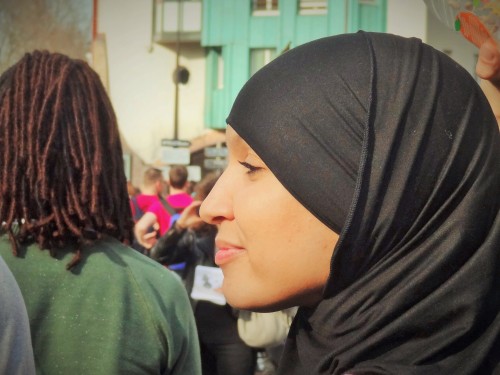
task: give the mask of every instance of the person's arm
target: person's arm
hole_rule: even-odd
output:
[[[147,249],[151,249],[156,242],[156,235],[158,228],[158,223],[156,215],[151,212],[146,212],[137,222],[134,227],[134,234],[136,238],[140,245]],[[152,226],[155,230],[154,231],[147,233]]]
[[[478,61],[476,67],[476,73],[481,79],[480,85],[490,104],[500,127],[500,48],[496,42],[492,39],[490,39],[482,45],[479,51]]]
[[[1,306],[0,311],[0,374],[35,375],[35,369],[28,317],[23,298],[14,277],[0,256],[0,302]]]
[[[165,234],[159,238],[155,245],[151,250],[150,254],[151,258],[163,263],[173,263],[183,261],[191,254],[187,254],[194,240],[193,234],[186,230],[189,229],[195,229],[202,221],[198,214],[198,210],[201,203],[200,201],[194,201],[184,209],[179,218]]]
[[[179,229],[187,229],[187,228],[195,230],[199,225],[203,223],[203,221],[199,215],[199,209],[201,205],[202,201],[194,201],[184,209],[176,223]]]

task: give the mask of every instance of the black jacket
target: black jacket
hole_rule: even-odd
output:
[[[216,227],[206,225],[201,229],[196,231],[189,229],[180,230],[174,224],[157,242],[151,250],[150,257],[166,266],[182,263],[186,265],[180,270],[176,271],[181,277],[189,294],[191,293],[193,286],[195,269],[197,265],[211,266],[215,267],[214,259]],[[197,301],[191,300],[194,309]]]

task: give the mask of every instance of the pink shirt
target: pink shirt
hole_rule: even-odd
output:
[[[170,226],[171,216],[156,195],[146,195],[142,194],[137,196],[137,203],[143,212],[150,212],[155,215],[160,228],[158,233],[161,235],[165,234],[168,230]],[[169,195],[167,198],[168,203],[174,208],[181,212],[183,208],[187,207],[188,205],[192,203],[193,199],[189,194],[185,193]]]
[[[151,204],[147,210],[147,212],[151,212],[155,215],[158,222],[160,228],[159,231],[160,235],[162,235],[166,233],[169,228],[170,224],[170,220],[171,216],[170,215],[166,210],[161,202],[159,200]]]
[[[159,202],[159,197],[156,195],[138,194],[135,198],[139,207],[141,211],[146,212],[151,205],[156,202]]]
[[[186,207],[193,202],[193,199],[189,194],[185,193],[180,193],[176,194],[168,195],[167,200],[172,207],[176,209],[184,208]]]

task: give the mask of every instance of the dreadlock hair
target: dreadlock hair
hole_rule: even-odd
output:
[[[115,114],[105,90],[97,74],[84,61],[72,59],[64,55],[45,51],[35,51],[27,54],[0,77],[0,220],[2,232],[7,232],[11,241],[14,255],[18,253],[18,243],[35,242],[43,249],[49,249],[53,256],[61,249],[70,244],[76,244],[73,258],[67,266],[68,270],[78,263],[84,244],[91,243],[105,234],[127,243],[131,241],[133,224],[128,198],[126,180],[124,173],[122,151]]]

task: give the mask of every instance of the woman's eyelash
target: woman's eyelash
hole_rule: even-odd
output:
[[[257,167],[250,164],[246,162],[239,161],[240,164],[244,167],[248,169],[247,173],[250,174],[255,172],[261,169],[260,167]]]

